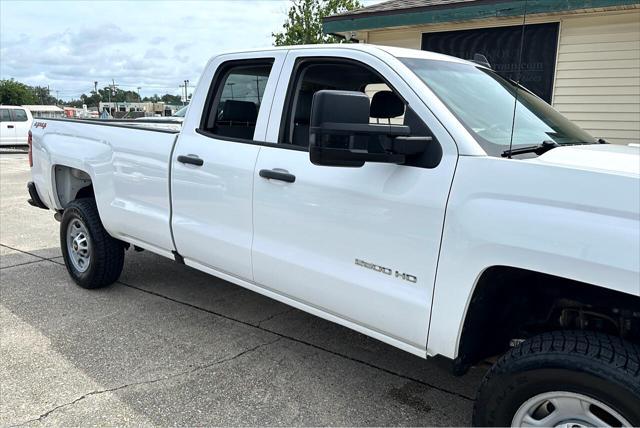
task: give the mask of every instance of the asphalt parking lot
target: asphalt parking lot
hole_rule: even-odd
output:
[[[26,154],[2,154],[0,163],[0,426],[39,425],[281,425],[412,425],[469,425],[476,387],[487,367],[474,368],[466,377],[456,378],[436,362],[426,361],[339,326],[291,308],[270,299],[147,252],[128,251],[121,281],[103,290],[89,291],[77,287],[66,274],[59,247],[58,226],[51,212],[28,206],[26,186],[29,175]]]

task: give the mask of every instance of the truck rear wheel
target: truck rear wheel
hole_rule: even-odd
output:
[[[83,198],[71,202],[65,210],[62,218],[60,230],[60,243],[66,267],[73,280],[83,288],[92,289],[103,287],[111,284],[118,279],[122,271],[124,260],[124,248],[121,242],[110,236],[103,227],[100,219],[95,201],[91,198]]]
[[[559,331],[539,335],[525,341],[502,356],[485,377],[481,384],[474,407],[473,422],[474,426],[640,426],[640,347],[616,337],[598,333],[582,331]]]

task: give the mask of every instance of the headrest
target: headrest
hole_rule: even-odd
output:
[[[370,115],[372,118],[383,119],[398,117],[404,114],[404,103],[397,95],[390,91],[380,91],[375,93],[371,101],[370,111]]]
[[[308,124],[310,120],[311,112],[311,108],[313,97],[313,93],[309,92],[299,92],[298,97],[295,113],[294,122],[299,123]]]
[[[255,122],[257,119],[258,111],[255,103],[248,101],[226,100],[223,105],[222,114],[220,120],[225,121],[250,122]]]

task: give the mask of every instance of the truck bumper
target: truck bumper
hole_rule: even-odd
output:
[[[42,201],[38,193],[35,185],[34,182],[28,182],[27,186],[30,198],[28,201],[29,204],[35,207],[37,207],[43,209],[49,209]]]

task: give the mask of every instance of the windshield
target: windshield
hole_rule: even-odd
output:
[[[538,145],[545,141],[551,141],[561,144],[595,143],[593,137],[563,116],[544,101],[521,87],[501,77],[493,71],[469,64],[443,61],[411,58],[400,58],[443,102],[462,123],[476,138],[487,154],[497,156],[509,148],[513,126],[513,147]],[[514,118],[514,104],[516,91],[518,100]]]
[[[185,117],[188,107],[188,105],[187,105],[178,110],[174,115],[173,113],[173,117]]]

